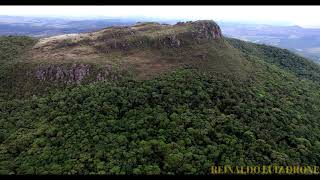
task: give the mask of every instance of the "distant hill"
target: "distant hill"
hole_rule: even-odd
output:
[[[23,17],[17,16],[0,16],[0,35],[21,35],[37,37],[46,37],[50,36],[63,34],[74,33],[87,32],[97,30],[105,27],[117,25],[117,26],[134,24],[138,21],[134,19],[125,19],[127,20],[106,18],[85,20],[86,19],[79,19],[57,18]]]
[[[298,54],[311,59],[316,62],[320,62],[320,50],[319,52],[320,44],[320,29],[310,28],[304,28],[297,26],[280,26],[262,25],[252,24],[230,23],[225,23],[220,24],[224,34],[227,36],[236,38],[261,44],[266,44],[288,49]]]
[[[112,18],[108,17],[92,18],[70,18],[62,17],[58,18],[48,17],[35,17],[13,16],[6,16],[0,15],[0,35],[14,35],[38,37],[47,37],[57,35],[73,33],[89,32],[112,26],[119,26],[132,25],[140,21],[150,21],[151,19],[146,18],[142,17],[122,18]],[[168,23],[172,24],[177,22],[177,20],[157,20],[157,22]]]

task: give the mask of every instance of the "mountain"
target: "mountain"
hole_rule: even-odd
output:
[[[30,36],[40,38],[66,34],[90,32],[99,30],[106,27],[115,26],[125,26],[132,25],[138,22],[145,22],[154,21],[169,24],[174,24],[181,21],[187,21],[184,19],[161,19],[135,16],[128,18],[116,17],[87,17],[77,18],[61,17],[57,18],[51,17],[34,17],[12,16],[0,16],[0,35],[13,35]],[[305,28],[295,25],[289,25],[285,22],[282,22],[281,25],[273,25],[255,24],[248,22],[232,22],[218,21],[223,30],[224,36],[236,38],[257,43],[270,45],[282,48],[286,48],[295,53],[315,61],[315,62],[319,62],[320,54],[320,40],[319,42],[320,29],[314,28]]]
[[[287,50],[225,37],[215,22],[202,20],[171,25],[156,23],[138,23],[131,26],[109,27],[94,32],[63,35],[39,39],[12,36],[0,38],[1,75],[0,122],[0,174],[210,174],[212,165],[233,165],[241,166],[264,165],[319,165],[320,155],[320,131],[319,127],[320,107],[320,66]]]
[[[241,63],[239,57],[235,53],[232,47],[225,43],[225,40],[221,38],[221,32],[219,26],[203,21],[191,23],[181,23],[176,25],[172,25],[155,23],[139,23],[133,26],[111,27],[95,32],[89,33],[71,34],[55,36],[47,38],[43,38],[34,43],[17,63],[8,71],[16,73],[7,74],[4,87],[9,87],[3,91],[10,92],[2,97],[8,97],[11,95],[22,96],[39,92],[46,89],[51,89],[46,86],[40,87],[50,81],[55,83],[49,83],[49,85],[60,86],[77,84],[107,79],[116,79],[123,75],[128,75],[132,76],[136,79],[147,79],[161,73],[168,72],[181,67],[194,64],[198,66],[201,65],[221,71],[236,73],[246,76],[241,72],[247,68],[241,68],[246,62]],[[208,62],[210,66],[206,66],[207,58],[211,57],[218,60]],[[195,58],[201,61],[195,62]],[[214,41],[209,41],[212,39],[217,39]],[[9,81],[11,85],[6,85]],[[42,83],[34,83],[40,81]]]

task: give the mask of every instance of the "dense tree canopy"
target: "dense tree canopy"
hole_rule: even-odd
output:
[[[320,102],[318,87],[307,81],[301,82],[289,75],[282,77],[275,68],[259,81],[252,79],[245,82],[238,81],[233,77],[228,77],[222,74],[203,74],[191,69],[184,70],[152,80],[142,82],[130,80],[114,83],[105,82],[77,87],[43,97],[34,97],[29,100],[19,100],[7,101],[0,104],[1,121],[0,148],[1,160],[0,168],[2,174],[14,173],[19,174],[178,174],[208,174],[211,165],[242,165],[279,164],[285,165],[300,164],[310,164],[319,165],[320,153],[320,131],[318,122]]]
[[[27,98],[0,99],[0,174],[209,174],[211,165],[269,165],[273,164],[284,165],[320,165],[320,128],[319,124],[320,110],[320,68],[285,51],[270,47],[251,44],[229,39],[230,45],[242,51],[242,55],[250,61],[252,67],[250,73],[242,79],[233,74],[202,70],[200,66],[189,66],[155,78],[143,81],[124,78],[114,81],[105,81],[65,88],[60,91],[52,91],[48,94],[35,95]],[[0,52],[8,52],[5,48],[0,47]]]

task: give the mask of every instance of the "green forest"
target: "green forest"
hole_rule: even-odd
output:
[[[254,70],[245,80],[224,72],[204,71],[198,66],[183,67],[175,71],[147,80],[136,80],[128,77],[114,81],[103,81],[81,85],[26,98],[13,98],[0,101],[0,174],[202,174],[210,174],[211,165],[235,165],[239,166],[260,165],[320,165],[320,67],[286,50],[264,45],[258,45],[234,39],[226,39],[228,44],[239,51],[251,63]],[[1,60],[14,59],[15,50],[0,49]],[[22,38],[24,48],[33,41]],[[24,49],[18,47],[19,51]]]

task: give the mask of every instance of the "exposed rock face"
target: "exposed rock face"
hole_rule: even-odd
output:
[[[162,45],[164,46],[171,47],[180,47],[181,43],[181,41],[174,35],[170,36],[164,38],[160,40]]]
[[[194,27],[195,27],[196,31],[193,33],[193,37],[195,38],[206,39],[212,40],[210,39],[217,39],[222,38],[222,35],[220,27],[214,21],[210,20],[199,20],[201,21],[197,21],[191,22],[193,21],[183,22],[177,22],[175,26],[185,26],[190,25]]]
[[[122,73],[126,73],[125,71],[111,65],[106,65],[102,66],[97,69],[89,64],[79,64],[65,65],[45,65],[39,66],[33,71],[27,71],[26,74],[28,76],[35,76],[37,80],[44,81],[50,81],[62,83],[67,84],[80,84],[84,82],[84,80],[88,80],[88,82],[92,82],[101,81],[108,80],[106,79],[116,80],[120,77]]]
[[[35,74],[36,74],[36,78],[42,81],[56,81],[63,82],[68,84],[72,84],[77,83],[75,84],[80,84],[85,77],[89,74],[90,65],[82,64],[76,65],[78,64],[73,64],[71,67],[63,66],[50,65],[45,67],[41,67],[41,66],[37,68]]]
[[[186,26],[193,27],[193,30],[188,31],[176,34],[169,35],[164,37],[160,40],[162,45],[166,47],[176,48],[181,47],[184,43],[185,40],[191,38],[195,42],[200,43],[216,39],[218,39],[222,38],[222,35],[220,27],[213,21],[205,21],[185,22],[179,22],[175,25],[173,26]],[[191,37],[190,35],[191,32]]]
[[[209,21],[210,20],[206,21],[199,21],[191,22],[197,30],[195,33],[195,37],[201,39],[209,39],[209,40],[213,39],[217,39],[222,38],[222,35],[220,27],[213,21]]]

